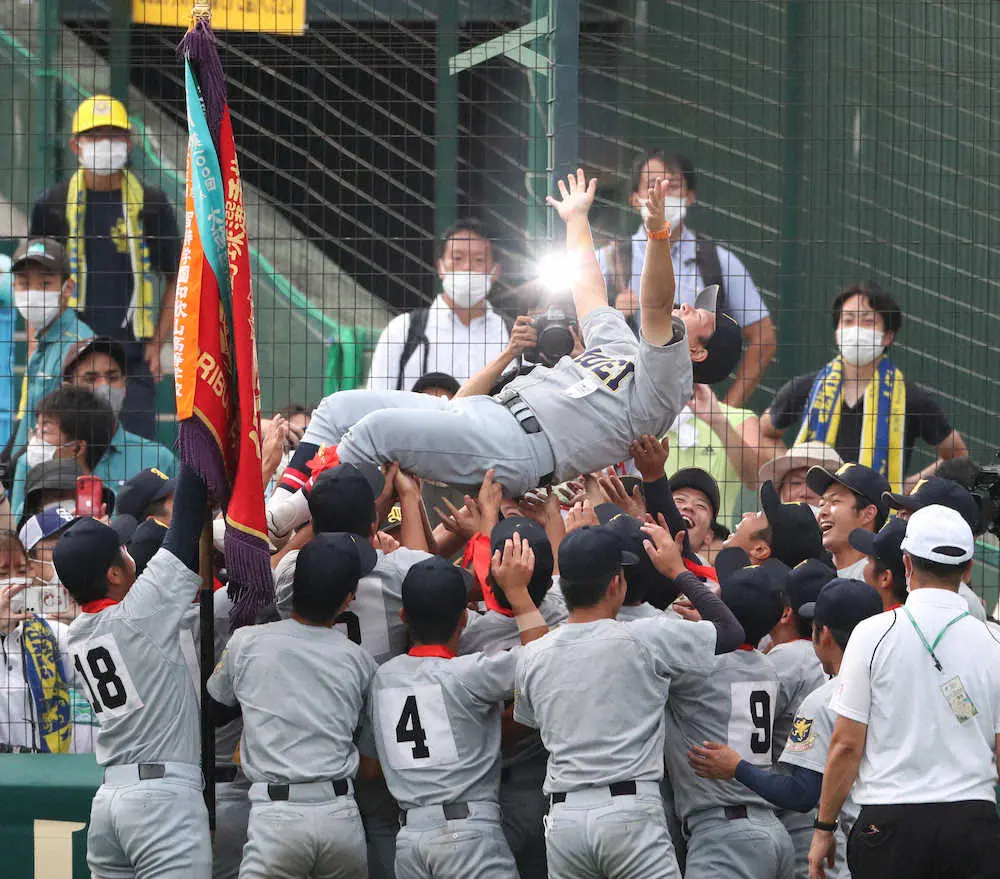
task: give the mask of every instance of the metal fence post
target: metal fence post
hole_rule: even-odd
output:
[[[435,163],[435,223],[437,238],[442,238],[444,233],[456,220],[457,208],[457,152],[459,131],[458,94],[458,74],[450,71],[449,62],[458,52],[458,0],[441,0],[436,32],[436,65],[437,69]]]

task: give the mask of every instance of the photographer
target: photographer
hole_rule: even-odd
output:
[[[585,350],[574,315],[560,308],[553,307],[548,309],[537,309],[530,315],[522,315],[517,318],[512,328],[509,343],[502,354],[466,381],[454,397],[466,397],[496,393],[510,380],[516,376],[528,373],[539,363],[552,367],[564,355],[577,356]],[[518,368],[508,369],[517,360]],[[539,343],[539,329],[543,337]]]

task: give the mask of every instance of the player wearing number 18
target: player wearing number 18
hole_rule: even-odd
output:
[[[501,716],[504,701],[512,698],[518,648],[487,656],[481,653],[457,656],[459,637],[467,618],[468,574],[435,556],[412,567],[402,583],[403,614],[413,645],[407,654],[387,661],[376,673],[370,697],[370,725],[388,788],[404,810],[396,843],[395,876],[404,879],[516,879],[518,870],[502,829],[499,799],[501,768]],[[545,634],[547,627],[527,591],[535,563],[530,545],[515,534],[493,558],[493,576],[502,586],[517,621],[522,644]]]
[[[206,487],[198,475],[182,465],[175,493],[174,516],[162,544],[139,577],[117,531],[90,518],[79,519],[62,534],[52,558],[60,580],[83,610],[69,629],[69,648],[99,724],[96,746],[97,762],[105,767],[104,780],[92,803],[87,854],[91,874],[107,879],[154,877],[173,879],[208,879],[212,863],[207,811],[202,797],[198,701],[180,645],[179,627],[198,590],[198,544],[206,508]]]

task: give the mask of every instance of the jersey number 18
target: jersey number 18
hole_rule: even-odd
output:
[[[74,666],[87,691],[88,699],[99,722],[108,717],[114,718],[127,715],[143,706],[113,636],[108,635],[86,642],[86,652],[73,652]]]

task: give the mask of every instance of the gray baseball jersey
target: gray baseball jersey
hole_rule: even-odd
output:
[[[406,651],[406,631],[399,614],[402,604],[401,592],[402,582],[410,567],[418,562],[430,557],[428,553],[405,548],[386,554],[377,549],[377,566],[359,581],[357,596],[336,626],[351,640],[365,648],[379,664]],[[282,558],[274,572],[275,584],[275,603],[282,616],[287,617],[292,613],[292,587],[298,551],[292,551]]]
[[[123,599],[95,613],[81,613],[69,628],[69,648],[75,667],[86,683],[85,691],[100,725],[96,743],[97,762],[102,765],[159,762],[200,763],[198,697],[180,647],[179,626],[197,592],[201,579],[165,548],[159,549]]]
[[[376,664],[368,653],[335,629],[306,625],[291,619],[239,629],[234,635],[208,682],[209,693],[218,701],[228,705],[241,704],[244,728],[240,746],[242,768],[251,782],[296,783],[354,777],[360,762],[354,740]]]
[[[378,669],[371,688],[369,718],[380,762],[389,790],[404,809],[462,801],[497,802],[500,781],[501,741],[500,717],[504,701],[512,698],[517,651],[504,651],[488,657],[480,653],[452,658],[404,655],[392,659]]]
[[[838,716],[828,705],[837,685],[837,677],[825,682],[806,696],[800,704],[785,744],[780,763],[799,766],[824,774],[832,733]],[[841,819],[850,824],[855,822],[861,807],[853,800],[853,787],[841,811]]]
[[[807,695],[825,682],[827,678],[815,653],[811,640],[800,639],[774,646],[765,656],[774,669],[779,681],[779,692],[774,710],[772,758],[776,762],[780,756],[791,728],[793,719],[802,701]]]
[[[663,774],[664,706],[675,675],[685,672],[700,678],[713,668],[717,630],[710,622],[688,623],[665,619],[640,620],[625,624],[610,620],[565,625],[526,645],[518,661],[514,720],[539,730],[549,756],[544,792],[563,792],[629,780],[658,782]]]
[[[769,806],[763,799],[735,780],[722,781],[697,778],[689,764],[687,754],[692,745],[713,741],[725,743],[738,752],[743,759],[758,766],[771,766],[773,715],[779,687],[777,676],[765,656],[757,650],[741,650],[715,657],[707,673],[679,674],[672,683],[666,712],[667,722],[666,764],[674,792],[677,811],[682,820],[694,812],[718,806],[749,805]]]
[[[490,654],[503,650],[507,650],[520,645],[520,635],[514,618],[492,610],[488,610],[481,614],[470,614],[467,624],[460,635],[459,648],[459,655],[467,655],[479,652]],[[559,599],[551,595],[551,590],[543,599],[538,608],[548,626],[552,628],[566,621],[567,615],[565,604]]]
[[[530,406],[551,445],[556,463],[555,480],[563,481],[628,458],[629,444],[643,433],[662,436],[691,396],[692,376],[689,351],[683,322],[674,319],[674,339],[666,346],[655,346],[635,336],[621,312],[609,306],[592,310],[579,322],[587,351],[575,358],[562,357],[554,367],[540,366],[510,382],[496,397],[502,402],[517,394]]]
[[[620,622],[632,622],[643,619],[658,618],[663,616],[663,612],[653,606],[647,602],[642,602],[636,605],[622,605],[616,618]]]

